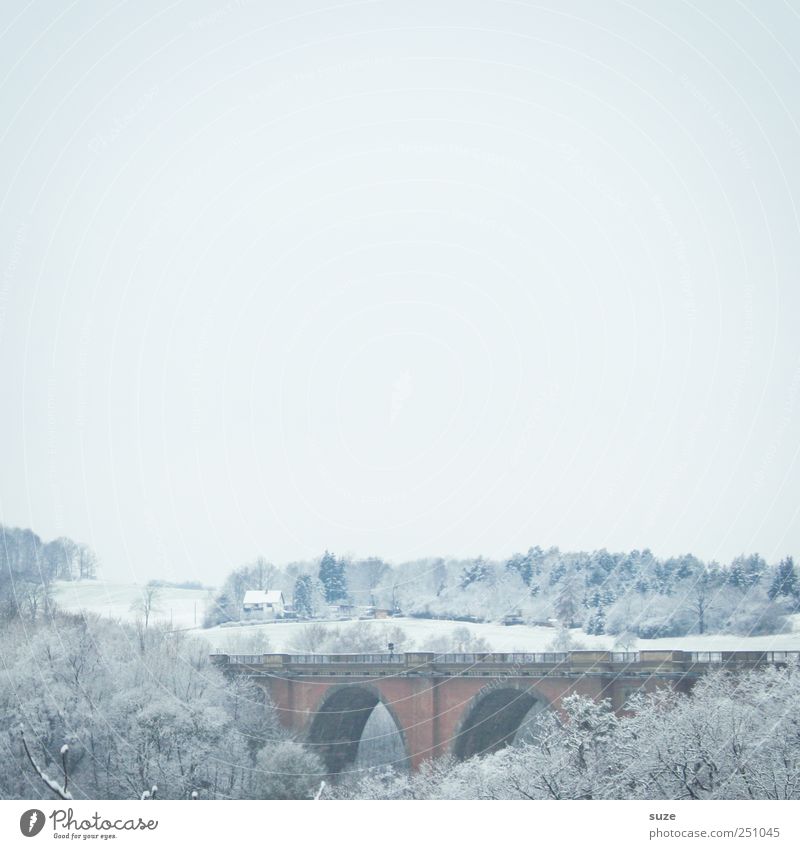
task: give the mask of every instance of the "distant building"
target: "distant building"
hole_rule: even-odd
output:
[[[359,619],[385,619],[391,617],[391,611],[387,608],[379,608],[371,605],[369,606],[360,606],[355,609]],[[342,611],[342,606],[336,606],[334,613],[338,616]],[[346,612],[347,607],[343,608]]]
[[[509,613],[502,617],[501,624],[506,626],[519,625],[525,624],[520,610],[515,612]]]
[[[282,591],[276,590],[248,590],[245,594],[242,607],[245,614],[256,614],[264,616],[280,617],[284,615],[286,605]]]
[[[343,619],[355,618],[357,615],[357,610],[354,605],[346,602],[340,602],[327,605],[327,615],[332,618]]]

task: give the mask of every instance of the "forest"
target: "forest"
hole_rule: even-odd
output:
[[[263,691],[241,677],[226,678],[210,663],[207,643],[161,627],[125,624],[98,617],[56,613],[32,623],[18,619],[0,624],[4,660],[0,673],[0,724],[5,761],[0,772],[0,798],[53,798],[55,794],[39,773],[64,790],[73,798],[103,799],[180,798],[306,798],[319,784],[323,764],[281,730]]]
[[[52,608],[52,586],[54,581],[90,579],[96,577],[98,560],[94,552],[87,546],[64,536],[46,543],[30,529],[11,528],[0,525],[0,619],[20,617],[33,620]]]

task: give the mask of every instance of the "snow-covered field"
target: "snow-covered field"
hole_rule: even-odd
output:
[[[283,622],[205,629],[199,628],[209,596],[209,590],[187,590],[164,588],[159,593],[153,620],[171,622],[174,627],[189,630],[208,640],[212,647],[227,651],[256,651],[265,637],[271,651],[292,651],[292,639],[305,624],[294,622]],[[427,620],[398,618],[370,623],[377,633],[386,633],[389,628],[400,627],[419,649],[429,638],[449,636],[455,628],[467,628],[477,637],[483,637],[494,651],[538,652],[547,650],[556,633],[554,628],[527,626],[505,626],[494,623],[467,623],[445,620]],[[55,598],[63,610],[85,610],[105,616],[132,621],[136,616],[131,607],[141,596],[144,586],[98,581],[56,583]],[[667,649],[694,651],[766,650],[800,650],[800,614],[793,617],[795,630],[787,634],[747,637],[732,635],[698,635],[637,641],[634,650]],[[588,636],[580,630],[572,630],[571,637],[591,649],[609,649],[614,648],[615,636]],[[343,630],[356,626],[356,622],[332,622],[325,625]]]
[[[376,622],[372,625],[378,632],[396,626],[402,628],[418,648],[431,637],[447,637],[455,628],[466,627],[477,637],[483,637],[494,651],[538,652],[547,650],[556,633],[554,628],[527,626],[505,626],[494,623],[465,623],[456,621],[398,618],[385,622]],[[744,637],[733,635],[711,635],[678,637],[638,641],[632,650],[663,649],[694,651],[770,650],[800,650],[800,633],[796,632],[788,634],[752,637]],[[270,624],[233,627],[216,627],[199,632],[216,648],[233,652],[241,648],[246,653],[248,644],[257,645],[256,640],[259,632],[268,638],[271,651],[290,651],[292,638],[303,624],[287,622],[278,622]],[[588,636],[579,628],[570,632],[573,639],[592,649],[609,649],[614,648],[615,636]],[[356,624],[351,622],[327,623],[329,627],[349,628]]]
[[[108,617],[132,622],[136,615],[131,607],[143,597],[144,585],[115,583],[98,580],[85,580],[73,582],[57,582],[54,586],[54,597],[57,604],[64,610],[76,612],[82,610]],[[189,628],[202,624],[203,615],[209,595],[209,590],[192,590],[169,588],[160,588],[156,596],[151,621],[172,622],[174,627]]]

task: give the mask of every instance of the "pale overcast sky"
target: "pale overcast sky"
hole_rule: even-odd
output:
[[[797,198],[800,181],[800,4],[779,2],[435,2],[79,2],[11,2],[0,11],[0,351],[4,386],[1,425],[0,523],[34,528],[44,539],[66,534],[96,548],[108,577],[136,581],[158,576],[219,581],[227,570],[261,553],[278,564],[331,551],[396,560],[434,554],[502,557],[535,544],[569,549],[651,549],[662,556],[689,551],[711,560],[756,550],[771,560],[800,552],[800,240]]]

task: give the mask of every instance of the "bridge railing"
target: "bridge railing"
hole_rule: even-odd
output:
[[[686,652],[688,662],[692,664],[727,665],[748,665],[771,664],[781,664],[793,662],[800,662],[800,651],[730,651],[726,652]]]
[[[584,651],[532,653],[447,653],[439,654],[432,652],[328,654],[291,654],[232,655],[219,649],[211,656],[219,663],[243,666],[256,666],[277,669],[290,667],[369,666],[404,668],[409,672],[420,671],[433,667],[474,668],[502,667],[506,669],[540,667],[564,668],[577,673],[594,670],[624,671],[629,666],[637,674],[688,670],[695,666],[753,667],[768,664],[800,663],[800,651],[722,652],[687,652],[676,650],[652,650],[636,652]]]
[[[305,655],[291,655],[291,662],[299,664],[308,664],[312,665],[325,664],[357,663],[370,664],[405,664],[405,658],[404,654],[309,654]]]
[[[457,665],[482,663],[491,664],[557,664],[567,662],[570,653],[564,652],[552,652],[550,653],[456,653],[434,654],[432,660],[436,663]]]

